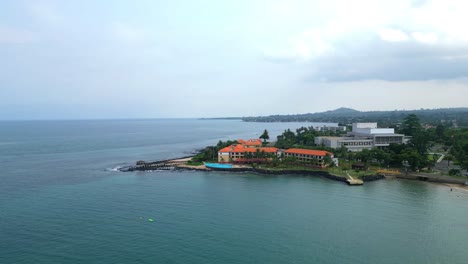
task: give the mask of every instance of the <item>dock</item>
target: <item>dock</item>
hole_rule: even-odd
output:
[[[346,180],[349,185],[363,185],[364,182],[360,179],[355,179],[347,172],[346,171],[347,179],[348,180]]]

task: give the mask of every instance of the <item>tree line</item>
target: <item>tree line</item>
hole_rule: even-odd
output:
[[[347,148],[343,146],[337,149],[332,149],[319,145],[315,145],[315,137],[320,136],[341,136],[343,132],[325,131],[317,131],[312,127],[303,127],[299,128],[294,131],[288,129],[278,136],[274,146],[280,149],[299,148],[325,150],[334,153],[335,157],[347,162],[361,163],[366,166],[375,165],[383,167],[402,168],[406,168],[410,170],[420,170],[424,168],[432,169],[439,157],[434,154],[430,155],[429,151],[431,147],[437,144],[443,147],[444,151],[449,152],[446,156],[447,162],[454,162],[459,165],[462,170],[468,170],[468,128],[460,128],[448,127],[443,124],[439,124],[435,127],[425,128],[422,126],[420,118],[415,114],[409,114],[403,120],[400,126],[396,128],[396,132],[412,137],[407,144],[391,144],[386,148],[365,149],[360,152],[350,152]],[[220,141],[214,146],[206,147],[191,160],[196,162],[209,161],[216,161],[218,152],[222,148],[238,143],[235,139],[226,141]],[[246,159],[261,159],[270,158],[272,163],[278,163],[282,161],[281,157],[273,156],[258,151],[255,153],[245,153]],[[265,145],[270,137],[266,129],[260,137]],[[289,162],[297,162],[289,159]]]
[[[303,127],[298,129],[294,132],[289,129],[285,130],[282,134],[277,137],[276,147],[285,149],[294,147],[324,150],[334,153],[335,156],[345,161],[358,162],[368,166],[372,164],[384,167],[401,168],[406,167],[411,170],[420,170],[424,168],[432,169],[439,157],[435,154],[429,155],[430,148],[436,144],[441,145],[445,151],[449,151],[447,158],[451,161],[455,161],[464,170],[468,170],[468,129],[448,127],[440,123],[436,127],[424,128],[419,117],[415,114],[409,114],[404,118],[402,124],[395,131],[410,137],[408,144],[391,144],[386,148],[381,148],[365,149],[359,152],[350,152],[347,148],[343,146],[337,149],[333,149],[315,144],[315,137],[324,135],[339,136],[341,133],[329,132],[324,134],[313,129]]]

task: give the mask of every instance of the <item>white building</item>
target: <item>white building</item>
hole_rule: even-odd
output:
[[[324,126],[319,126],[313,127],[314,130],[322,132],[328,131],[339,132],[346,132],[346,126],[341,126],[335,125],[337,126],[329,125],[322,125]]]
[[[365,149],[371,149],[375,147],[388,147],[391,143],[398,144],[405,144],[409,139],[402,134],[395,134],[394,129],[392,128],[378,128],[376,123],[353,123],[352,132],[349,132],[346,137],[315,137],[315,144],[322,145],[332,148],[338,148],[344,146],[350,151],[356,152]]]

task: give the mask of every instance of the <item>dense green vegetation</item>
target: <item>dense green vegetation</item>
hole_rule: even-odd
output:
[[[337,122],[346,124],[350,124],[356,122],[378,122],[381,127],[394,127],[403,122],[405,117],[411,114],[416,114],[423,123],[436,125],[439,124],[444,124],[445,127],[468,127],[468,108],[427,109],[413,110],[378,111],[363,112],[347,108],[340,108],[340,109],[318,113],[314,113],[291,115],[278,115],[251,117],[245,117],[241,119],[248,122]]]
[[[341,136],[343,133],[329,131],[323,132],[317,131],[310,127],[301,127],[294,132],[289,129],[277,137],[275,147],[283,149],[294,148],[303,148],[325,150],[334,153],[335,157],[340,158],[340,170],[352,170],[352,164],[359,164],[365,168],[371,167],[401,169],[415,171],[426,170],[431,171],[440,155],[436,153],[430,153],[433,148],[438,147],[440,152],[448,152],[444,159],[448,162],[453,161],[461,168],[449,170],[449,175],[461,175],[468,170],[468,128],[456,128],[439,124],[434,127],[424,128],[418,115],[410,114],[402,119],[401,124],[396,131],[412,137],[407,145],[391,144],[388,148],[382,149],[376,148],[359,152],[350,152],[344,147],[337,149],[329,149],[323,146],[317,146],[314,142],[316,136]],[[245,153],[245,158],[251,159],[253,163],[269,163],[263,165],[276,168],[313,167],[318,165],[318,161],[300,162],[293,158],[279,157],[259,151],[255,153]],[[217,145],[204,148],[201,152],[192,159],[192,164],[200,164],[204,161],[217,161],[217,151],[238,141],[219,141]],[[265,141],[270,138],[266,129],[260,137]],[[326,164],[332,165],[330,157],[327,157]],[[356,175],[360,174],[356,170]]]
[[[321,149],[320,145],[317,147],[314,142],[316,136],[339,136],[345,133],[341,132],[325,131],[323,132],[314,130],[313,127],[303,127],[296,129],[296,132],[294,132],[289,129],[285,130],[282,134],[278,136],[275,145],[275,147],[282,149],[295,148],[304,148],[317,149]]]
[[[192,158],[191,162],[195,162],[200,163],[206,161],[217,161],[218,151],[223,148],[239,142],[233,140],[229,140],[227,141],[219,141],[216,146],[208,146],[201,150],[199,154],[198,154]]]
[[[441,145],[444,151],[450,149],[450,155],[446,158],[456,161],[462,169],[466,170],[468,166],[468,129],[448,128],[441,124],[434,128],[430,128],[426,129],[421,125],[421,121],[418,116],[414,114],[410,114],[405,117],[397,132],[412,137],[409,143],[404,145],[391,144],[387,149],[378,149],[364,150],[360,152],[350,152],[344,147],[337,149],[329,149],[323,146],[318,146],[314,144],[315,137],[325,135],[338,136],[339,134],[332,132],[323,133],[316,131],[312,128],[298,128],[295,133],[289,129],[285,131],[277,138],[276,147],[285,149],[293,147],[326,150],[332,152],[336,157],[340,159],[341,165],[345,170],[350,169],[353,163],[359,163],[364,165],[364,167],[374,166],[384,168],[402,168],[415,171],[424,169],[431,170],[439,157],[437,154],[430,154],[429,149],[435,145]]]
[[[444,132],[444,137],[447,143],[450,147],[449,152],[447,159],[456,161],[455,162],[459,165],[462,170],[468,171],[468,129],[462,129],[454,130],[452,129]],[[457,174],[456,172],[453,173]]]

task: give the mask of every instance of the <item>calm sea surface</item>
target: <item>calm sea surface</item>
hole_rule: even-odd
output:
[[[116,121],[56,121],[0,122],[0,263],[250,263],[468,263],[468,193],[461,191],[450,192],[447,187],[411,181],[390,180],[367,183],[361,187],[351,187],[335,181],[312,177],[195,172],[162,172],[124,173],[113,171],[116,166],[128,165],[137,160],[155,160],[183,156],[203,146],[216,144],[218,140],[258,137],[266,127],[272,136],[278,135],[286,128],[294,129],[307,124],[291,123],[268,124],[215,120],[120,120]]]

